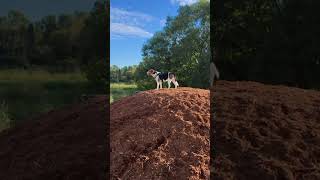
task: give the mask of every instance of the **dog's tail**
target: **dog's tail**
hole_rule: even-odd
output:
[[[176,75],[174,73],[170,72],[169,71],[168,75],[170,79],[176,78]]]
[[[216,79],[219,79],[220,78],[220,74],[217,68],[213,62],[211,62],[210,65],[210,86],[213,86],[213,84],[216,76]]]
[[[220,79],[220,74],[217,68],[214,63],[212,63],[213,69],[214,72],[216,77],[218,78],[216,79]]]
[[[173,81],[172,81],[175,86],[175,87],[179,87],[179,83],[175,80]]]
[[[174,79],[173,83],[177,86],[179,86],[179,85],[176,79],[177,79],[176,75],[173,73],[169,72],[169,77],[170,79]]]

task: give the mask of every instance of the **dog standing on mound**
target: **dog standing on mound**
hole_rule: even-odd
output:
[[[174,73],[168,72],[159,72],[153,69],[151,69],[147,71],[147,75],[150,76],[152,76],[155,80],[157,84],[157,86],[156,90],[160,89],[158,88],[162,89],[162,83],[166,81],[168,82],[168,89],[169,89],[171,85],[171,81],[175,86],[176,89],[179,85],[177,81],[176,82],[176,77]]]

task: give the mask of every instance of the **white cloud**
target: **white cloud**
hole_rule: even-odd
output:
[[[164,27],[166,23],[166,19],[161,19],[160,22],[160,26],[163,27]]]
[[[111,32],[111,38],[114,39],[122,39],[126,37],[135,37],[148,38],[152,36],[152,33],[151,33],[144,29],[146,25],[155,19],[154,17],[144,13],[132,11],[129,11],[122,9],[112,7],[110,8]]]
[[[110,7],[110,16],[111,22],[122,23],[138,26],[143,26],[147,23],[155,19],[153,16],[139,12],[129,11],[117,8]]]
[[[140,28],[136,26],[131,26],[126,24],[118,23],[112,23],[110,24],[111,32],[111,37],[113,38],[130,37],[135,37],[150,38],[152,35],[152,33],[150,33],[141,28]]]
[[[173,4],[177,4],[176,3],[180,5],[180,6],[189,5],[196,3],[198,0],[171,0],[172,5]]]
[[[170,0],[172,4],[179,4],[181,6],[190,5],[195,3],[199,1],[200,0]],[[209,1],[211,0],[206,0]]]

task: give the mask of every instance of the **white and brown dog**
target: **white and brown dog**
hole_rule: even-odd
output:
[[[179,85],[177,81],[176,82],[176,77],[174,73],[168,72],[160,72],[153,70],[155,69],[151,69],[147,71],[147,75],[152,76],[154,78],[155,78],[157,85],[157,89],[156,87],[157,91],[159,88],[162,89],[162,83],[166,81],[168,82],[168,87],[169,89],[171,85],[171,81],[175,86],[176,89]]]

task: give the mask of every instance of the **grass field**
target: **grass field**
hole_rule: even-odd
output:
[[[129,96],[133,94],[137,91],[137,86],[135,84],[119,83],[111,83],[110,88],[111,89],[110,94],[110,103],[114,102],[115,101],[126,96]]]
[[[39,83],[42,82],[86,82],[86,80],[83,74],[79,73],[50,73],[46,71],[42,70],[29,70],[31,71],[25,70],[19,70],[11,69],[9,70],[0,70],[0,82],[35,82]]]
[[[0,129],[1,131],[1,126],[9,120],[13,124],[23,120],[34,117],[41,113],[46,112],[64,105],[73,103],[79,100],[80,94],[93,94],[97,91],[94,87],[90,87],[84,75],[80,73],[58,73],[52,74],[48,72],[39,70],[35,71],[13,70],[0,70]]]

